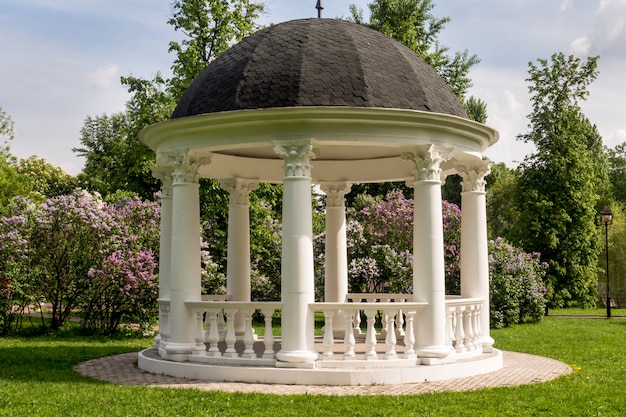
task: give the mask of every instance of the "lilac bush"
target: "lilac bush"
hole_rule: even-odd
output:
[[[144,203],[134,197],[112,204],[104,202],[99,196],[76,190],[72,194],[51,198],[39,205],[22,198],[16,198],[0,222],[0,275],[10,278],[12,288],[19,288],[19,292],[12,291],[12,299],[19,295],[23,304],[49,305],[51,315],[50,330],[55,331],[78,311],[82,311],[83,326],[109,333],[118,325],[121,318],[144,323],[156,316],[158,242],[160,209],[156,203]],[[42,327],[46,323],[42,318]]]
[[[146,326],[157,316],[158,279],[157,270],[159,239],[159,227],[160,207],[154,202],[142,202],[137,196],[112,203],[104,203],[101,207],[101,216],[110,220],[108,233],[100,242],[99,255],[87,275],[88,290],[81,305],[84,327],[107,334],[113,333],[122,321],[139,324],[142,328]]]
[[[347,233],[349,292],[395,292],[408,293],[412,292],[413,248],[413,201],[404,197],[401,191],[396,190],[379,199],[364,194],[355,199],[354,206],[347,210]],[[537,254],[527,254],[499,239],[489,243],[491,327],[502,327],[512,324],[540,320],[545,308],[545,287],[542,282],[546,272],[546,265],[541,263]],[[442,203],[446,294],[460,294],[460,244],[461,210],[454,204],[445,201]],[[320,233],[314,239],[316,251],[316,283],[323,286],[324,234]]]
[[[413,200],[404,196],[401,190],[393,190],[383,198],[377,198],[367,195],[358,195],[353,208],[348,209],[348,218],[347,229],[350,287],[352,292],[395,292],[404,293],[412,291],[413,262]],[[446,291],[450,294],[459,293],[460,265],[460,211],[456,205],[443,201],[444,246],[446,265]]]
[[[26,257],[27,249],[27,241],[22,234],[22,230],[27,221],[26,216],[12,216],[8,215],[0,219],[0,335],[6,334],[14,327],[19,326],[20,313],[33,301],[23,289],[22,281],[19,279],[22,260]],[[27,208],[27,202],[22,199],[16,199],[10,207],[20,206]]]
[[[543,282],[548,265],[540,261],[540,257],[537,253],[529,254],[507,243],[501,237],[489,242],[490,294],[490,327],[495,328],[505,327],[514,324],[518,324],[540,320],[544,313],[546,288]]]

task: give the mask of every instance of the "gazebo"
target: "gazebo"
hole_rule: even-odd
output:
[[[188,89],[169,120],[145,128],[139,139],[157,153],[154,175],[162,181],[162,203],[159,298],[159,334],[154,347],[140,353],[139,368],[175,376],[221,381],[338,385],[391,384],[460,377],[495,371],[502,367],[502,353],[493,347],[489,331],[489,281],[485,203],[485,179],[490,167],[481,154],[498,139],[497,131],[468,119],[462,105],[440,77],[416,54],[391,38],[360,25],[333,19],[301,19],[278,24],[250,35],[209,64]],[[413,290],[411,294],[349,294],[344,197],[353,183],[404,181],[415,190]],[[248,193],[261,182],[283,184],[281,301],[250,302],[250,246]],[[200,177],[217,179],[229,193],[227,295],[201,296],[199,184]],[[462,176],[461,295],[445,296],[441,185],[446,175],[456,173]],[[317,303],[314,297],[314,269],[312,223],[312,186],[316,184],[326,193],[325,301]],[[264,316],[266,334],[257,336],[251,327],[254,313]],[[314,314],[324,314],[323,336],[315,336]],[[280,335],[272,335],[272,320],[277,311],[280,315]]]

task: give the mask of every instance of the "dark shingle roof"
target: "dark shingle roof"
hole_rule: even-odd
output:
[[[333,19],[306,19],[290,21],[266,28],[247,37],[210,63],[189,87],[171,117],[178,118],[201,114],[237,110],[301,106],[339,106],[408,109],[434,112],[467,117],[461,104],[442,79],[418,56],[400,43],[378,32],[357,24]]]

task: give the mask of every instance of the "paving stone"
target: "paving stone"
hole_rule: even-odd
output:
[[[557,360],[528,354],[503,351],[504,365],[502,369],[492,373],[470,377],[449,380],[395,385],[349,386],[311,386],[289,385],[210,382],[152,374],[136,367],[138,353],[128,353],[91,360],[77,365],[74,370],[85,376],[119,385],[142,385],[165,388],[189,388],[197,390],[285,395],[303,394],[340,396],[347,395],[410,395],[426,393],[450,391],[464,391],[498,387],[503,387],[546,382],[574,372],[571,367]]]

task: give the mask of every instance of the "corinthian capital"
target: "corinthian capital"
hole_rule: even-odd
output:
[[[258,181],[238,178],[228,179],[220,180],[220,187],[225,190],[229,191],[229,198],[230,204],[239,205],[245,205],[249,203],[249,192],[258,186]]]
[[[311,177],[311,169],[310,160],[315,158],[317,155],[315,151],[311,140],[298,141],[274,141],[274,151],[285,161],[284,170],[284,177]]]
[[[211,162],[211,158],[210,154],[193,154],[188,151],[180,151],[182,152],[165,153],[159,154],[157,160],[159,161],[159,165],[171,166],[173,170],[172,175],[174,183],[194,183],[198,182],[198,168]]]
[[[326,206],[332,206],[339,207],[345,205],[345,194],[349,192],[351,188],[352,184],[345,182],[328,182],[322,183],[320,185],[321,190],[326,194]]]
[[[460,163],[456,165],[456,170],[462,178],[462,192],[484,192],[486,184],[485,177],[490,173],[491,161],[479,161],[474,163],[468,162]]]
[[[153,177],[161,181],[161,198],[172,197],[173,169],[171,166],[156,166],[151,168]]]
[[[434,181],[441,182],[441,171],[440,164],[443,162],[448,160],[452,151],[452,148],[445,148],[433,145],[422,145],[414,148],[414,149],[406,151],[401,154],[402,159],[413,162],[416,168],[414,172],[415,181]]]

